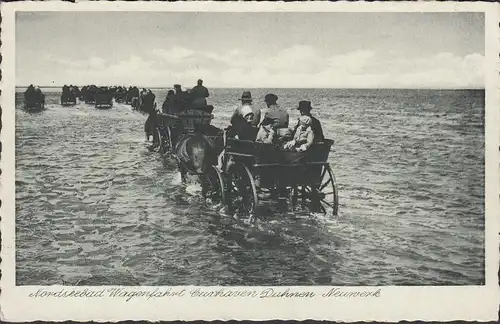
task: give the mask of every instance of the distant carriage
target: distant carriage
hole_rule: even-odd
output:
[[[158,120],[155,137],[158,141],[158,148],[161,153],[172,152],[177,140],[182,134],[194,132],[198,125],[210,125],[214,116],[213,114],[198,110],[185,110],[175,115],[169,114],[158,114]]]
[[[208,187],[204,195],[215,202],[219,202],[227,207],[232,212],[253,217],[260,202],[264,200],[263,195],[268,194],[276,201],[288,201],[294,208],[299,205],[313,212],[337,215],[338,211],[338,191],[335,177],[328,161],[329,152],[334,142],[330,140],[315,144],[309,148],[304,159],[299,163],[290,164],[282,157],[295,152],[283,152],[272,145],[240,140],[228,137],[224,130],[221,135],[223,150],[221,156],[222,166],[211,165],[203,176]],[[160,152],[167,152],[174,153],[177,142],[187,134],[196,132],[197,128],[204,125],[210,125],[213,115],[204,111],[192,110],[186,110],[177,115],[159,114],[156,138]]]
[[[24,109],[27,111],[31,112],[35,112],[40,111],[45,109],[45,104],[43,101],[37,100],[25,100],[24,105]]]
[[[96,94],[95,101],[95,107],[99,109],[108,109],[112,107],[113,105],[113,96],[111,93],[104,91],[106,92],[100,92]]]
[[[75,93],[69,92],[67,93],[63,93],[61,96],[61,105],[66,106],[76,105],[77,101],[77,96]]]
[[[36,93],[30,93],[26,92],[24,95],[24,109],[29,112],[36,112],[41,111],[45,109],[45,96],[42,92]]]
[[[91,90],[87,90],[84,95],[84,102],[87,104],[95,104],[96,102],[96,94],[95,92]]]

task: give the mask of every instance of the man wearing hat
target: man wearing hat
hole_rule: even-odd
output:
[[[322,128],[320,121],[311,115],[312,106],[310,101],[300,101],[297,109],[300,112],[301,116],[306,116],[310,117],[311,121],[310,122],[310,126],[314,134],[314,141],[315,143],[319,142],[323,142],[325,138],[323,133]],[[300,124],[298,121],[297,126],[295,126],[294,133],[295,133]]]
[[[242,111],[247,109],[243,107],[246,107],[250,108],[253,114],[250,123],[253,127],[257,127],[259,124],[261,116],[261,112],[260,108],[253,105],[252,103],[252,99],[251,92],[249,91],[244,91],[240,99],[242,103],[242,105],[235,110],[231,118],[231,124],[233,124],[233,120],[238,117],[236,116],[244,117]]]
[[[183,91],[181,85],[177,84],[174,85],[175,95],[174,100],[176,108],[177,111],[181,111],[188,108],[189,104],[189,97],[188,99],[189,94],[187,92]]]
[[[209,97],[209,92],[207,88],[203,86],[203,80],[199,79],[196,86],[192,88],[190,92],[191,98],[194,102],[197,99],[201,98],[205,98]]]
[[[270,93],[265,96],[264,100],[269,110],[264,116],[264,119],[268,118],[274,120],[274,128],[288,128],[289,122],[289,114],[277,104],[278,97],[274,94]]]
[[[277,103],[278,97],[274,94],[270,93],[265,96],[264,100],[269,110],[264,114],[263,122],[265,120],[273,120],[273,128],[276,133],[275,140],[276,144],[280,146],[289,140],[293,137],[292,130],[288,128],[289,124],[289,116],[288,112],[281,108]]]

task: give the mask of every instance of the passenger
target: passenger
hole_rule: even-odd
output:
[[[187,92],[183,91],[181,85],[177,84],[174,85],[175,93],[175,103],[176,109],[177,111],[181,111],[189,108],[190,101],[189,99],[189,95]]]
[[[151,90],[147,90],[147,91],[143,98],[144,100],[143,104],[143,108],[146,113],[152,113],[155,109],[155,100],[156,96],[153,94]]]
[[[231,118],[231,122],[232,124],[232,120],[238,116],[239,116],[243,117],[242,112],[244,108],[249,107],[253,113],[253,117],[250,123],[252,126],[256,127],[259,125],[261,116],[261,111],[259,107],[253,105],[252,103],[252,99],[251,92],[249,91],[244,91],[241,98],[240,99],[242,103],[242,105],[235,110]]]
[[[29,102],[30,102],[34,99],[35,93],[35,89],[33,85],[34,84],[30,84],[30,85],[26,90],[24,94],[25,100]]]
[[[258,133],[257,132],[256,142],[267,144],[272,144],[274,141],[275,132],[273,128],[274,121],[270,118],[266,118],[261,122],[260,127]]]
[[[311,127],[311,117],[304,115],[299,118],[299,125],[296,127],[293,139],[285,144],[284,147],[285,150],[300,152],[305,152],[314,142],[314,133]]]
[[[209,97],[209,92],[207,88],[203,86],[203,80],[199,79],[197,82],[197,85],[191,89],[190,94],[192,100],[194,101],[197,99],[201,98],[205,98]]]
[[[278,97],[274,94],[270,93],[265,96],[264,100],[268,109],[268,110],[264,115],[263,121],[265,119],[269,119],[273,120],[273,127],[276,133],[274,141],[278,146],[282,147],[285,143],[289,141],[293,138],[293,134],[292,130],[288,128],[289,124],[289,117],[288,113],[277,104]]]
[[[298,109],[301,115],[302,116],[306,116],[310,117],[311,121],[311,128],[314,134],[314,143],[323,142],[325,138],[323,133],[321,124],[319,120],[311,115],[312,106],[310,101],[300,101],[297,109]],[[295,129],[300,126],[300,123],[297,123],[297,125]]]
[[[178,111],[175,110],[175,93],[173,90],[169,90],[167,94],[164,102],[162,106],[162,112],[166,114],[174,114]]]
[[[264,116],[264,118],[269,118],[274,120],[274,124],[275,128],[288,128],[289,124],[289,114],[277,104],[278,97],[274,94],[271,93],[266,95],[264,100],[269,110]]]
[[[258,128],[252,125],[252,121],[255,119],[252,109],[248,106],[243,106],[241,109],[241,114],[236,115],[235,117],[231,119],[231,130],[229,134],[230,137],[236,137],[241,140],[255,141],[258,132]]]
[[[45,103],[45,96],[41,90],[38,86],[35,86],[34,94],[34,98],[39,102],[41,103]]]

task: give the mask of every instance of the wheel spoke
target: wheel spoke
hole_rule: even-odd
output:
[[[334,208],[332,207],[334,206],[329,203],[322,199],[321,202],[322,202],[327,205],[331,208]]]
[[[320,179],[323,179],[324,176],[327,170],[328,169],[324,167],[321,175]]]
[[[332,183],[332,179],[330,178],[329,180],[320,187],[319,191],[321,191],[330,183]]]

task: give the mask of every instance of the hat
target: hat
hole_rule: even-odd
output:
[[[261,123],[261,126],[265,126],[267,125],[274,124],[275,121],[271,118],[266,117],[266,118],[263,119]]]
[[[278,97],[274,94],[270,93],[265,95],[264,101],[270,103],[276,103],[278,99]]]
[[[253,114],[253,111],[250,106],[243,106],[241,109],[241,115],[244,117],[251,113]]]
[[[311,102],[312,101],[300,101],[298,106],[297,110],[310,110],[312,109]]]
[[[244,91],[241,98],[240,99],[240,100],[244,100],[251,101],[252,100],[251,93],[250,91]]]
[[[181,85],[179,84],[174,84],[174,88],[177,88],[175,89],[180,88],[181,88]]]

